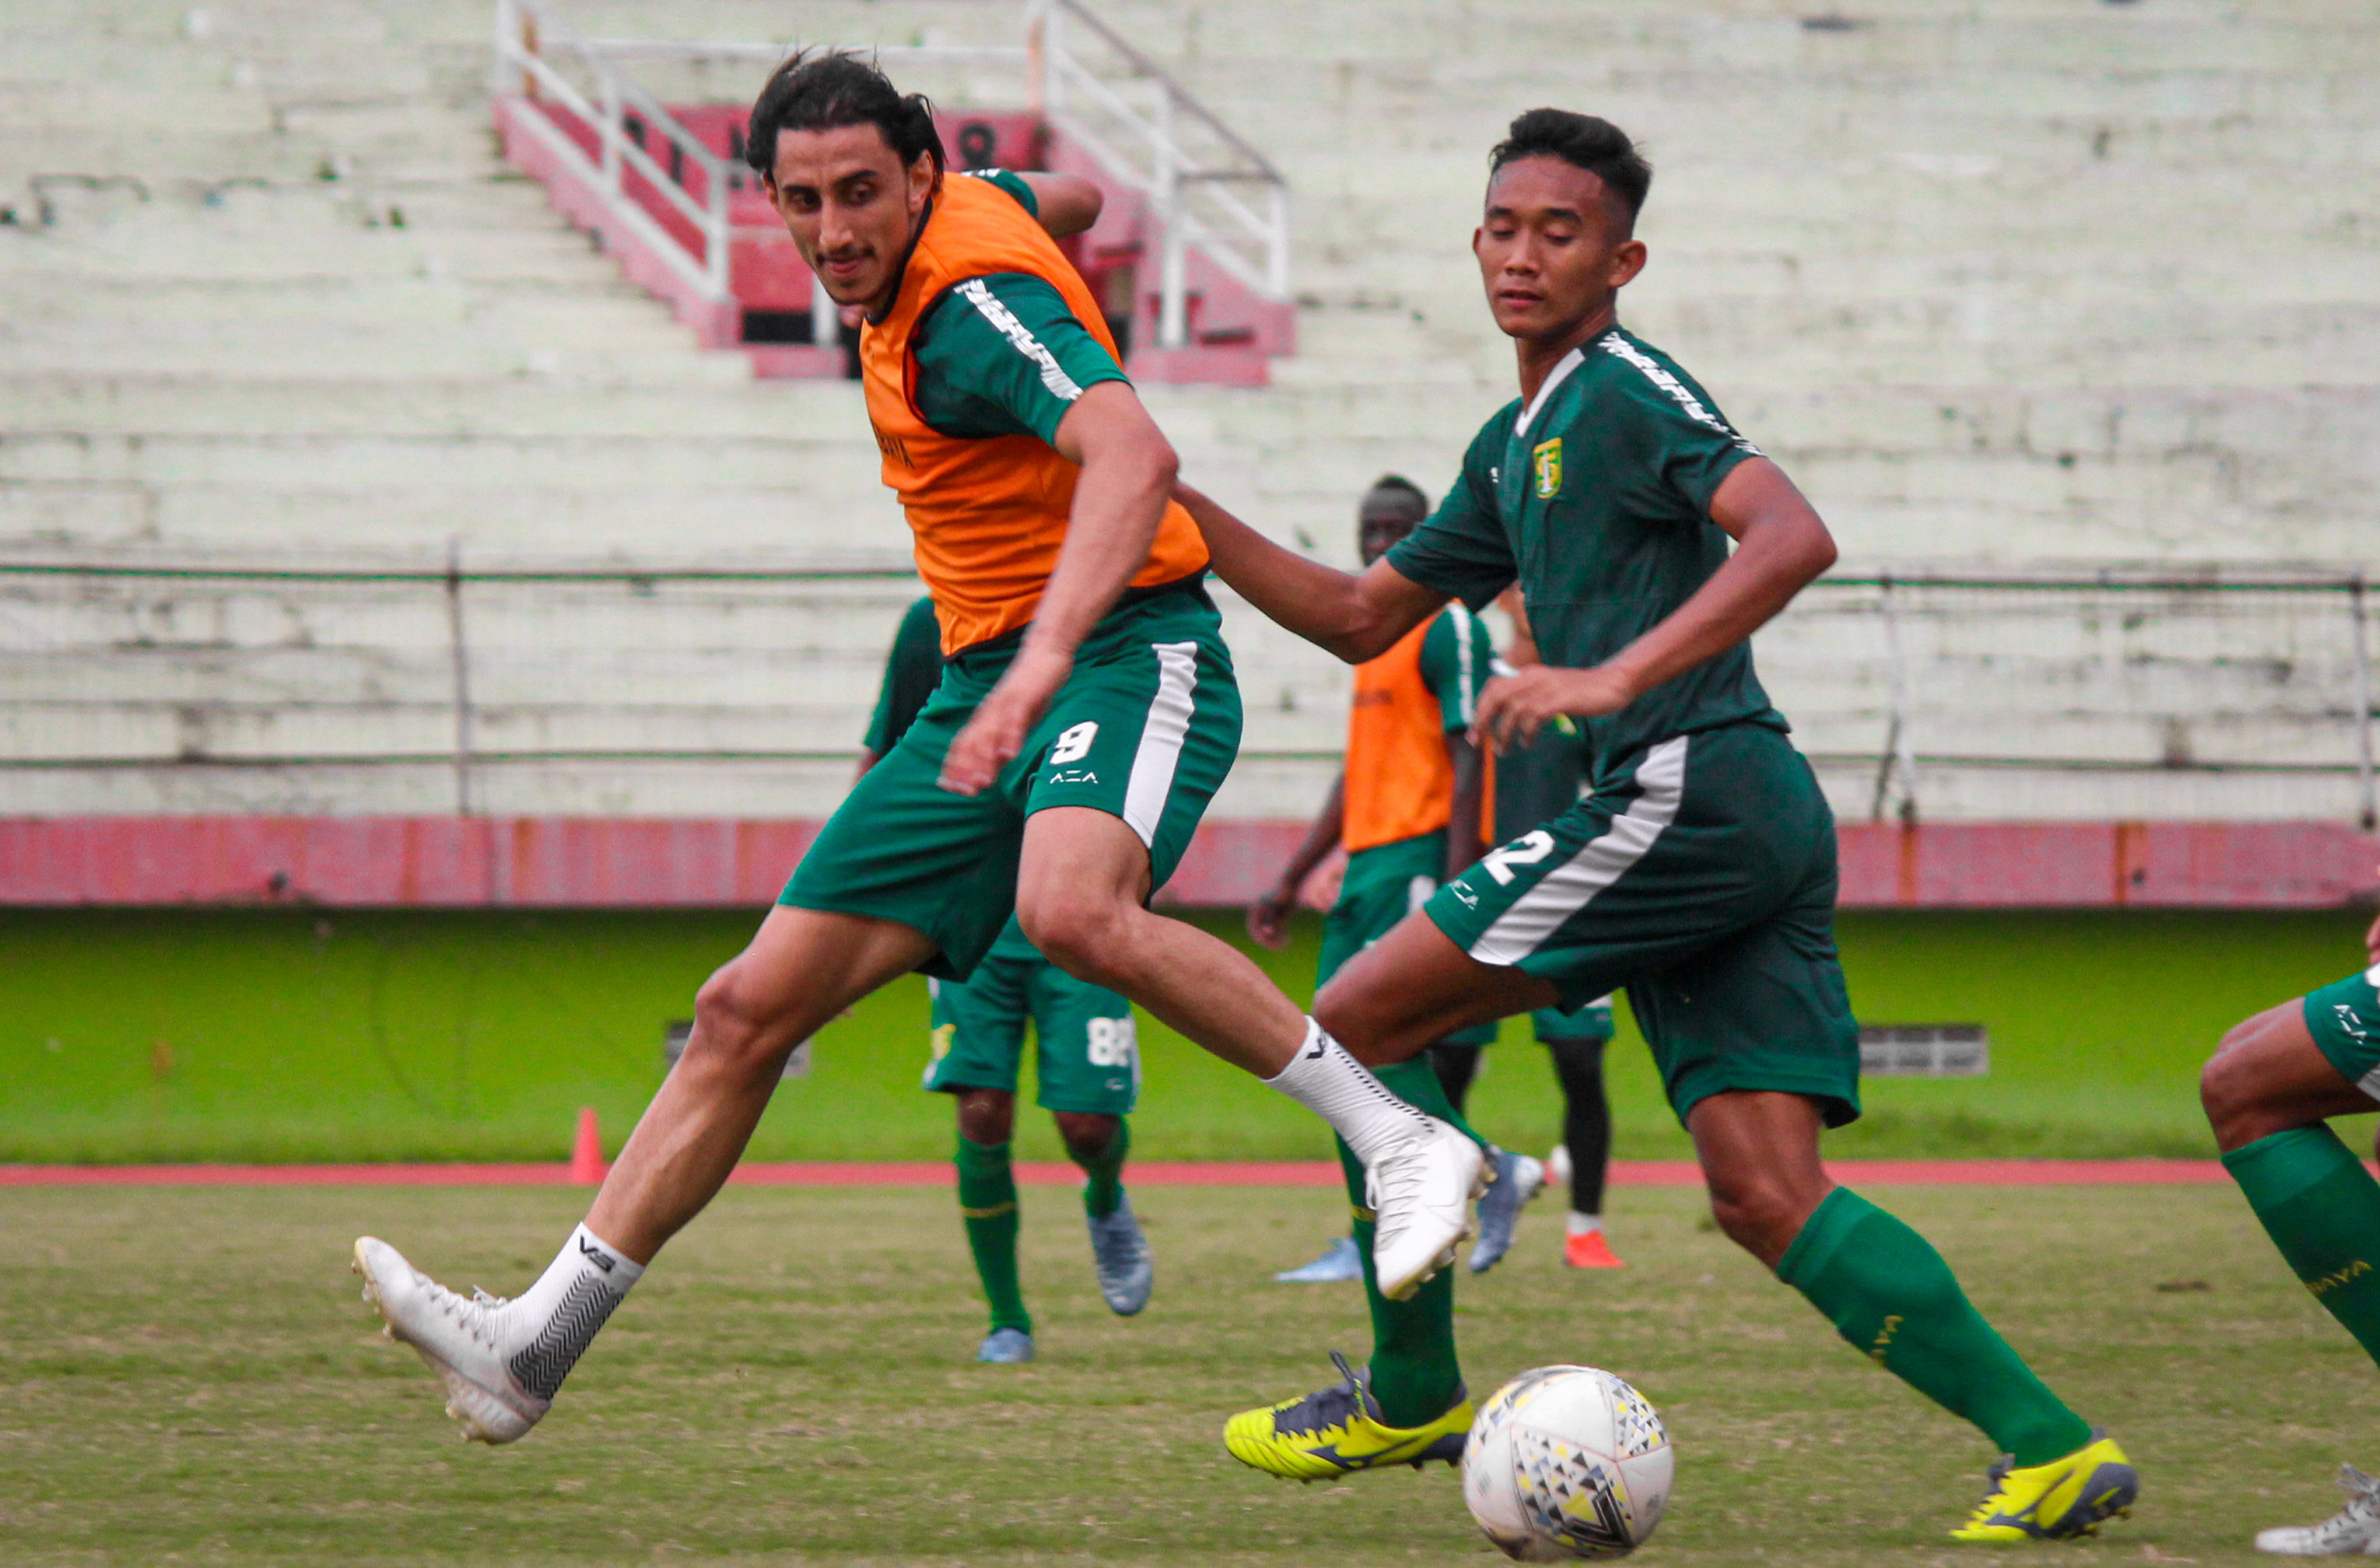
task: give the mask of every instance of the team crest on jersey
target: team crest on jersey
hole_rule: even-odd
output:
[[[1539,498],[1551,499],[1560,493],[1563,476],[1561,438],[1556,437],[1535,447],[1532,453],[1535,494]]]

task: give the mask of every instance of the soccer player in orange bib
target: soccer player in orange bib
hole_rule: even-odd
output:
[[[359,1238],[354,1259],[394,1338],[413,1345],[441,1379],[467,1437],[509,1442],[542,1418],[571,1367],[663,1244],[708,1204],[739,1158],[793,1049],[861,996],[910,971],[965,980],[1014,915],[1029,942],[1073,976],[1113,990],[1323,1116],[1368,1168],[1381,1288],[1401,1296],[1451,1259],[1484,1164],[1469,1137],[1393,1096],[1227,942],[1148,910],[1236,754],[1242,711],[1218,615],[1201,583],[1208,560],[1196,526],[1171,496],[1176,458],[1125,378],[1095,298],[1052,239],[1088,227],[1100,209],[1099,188],[1079,177],[1044,175],[949,177],[929,107],[856,55],[798,55],[774,71],[749,115],[746,154],[830,300],[864,310],[861,357],[868,413],[941,627],[942,677],[916,721],[836,809],[747,949],[701,987],[692,1037],[560,1255],[520,1299],[464,1298],[422,1275],[385,1241]]]

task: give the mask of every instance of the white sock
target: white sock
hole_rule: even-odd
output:
[[[527,1327],[531,1338],[507,1363],[509,1371],[529,1391],[549,1401],[610,1315],[645,1270],[597,1236],[582,1223],[575,1229],[551,1266],[506,1309]]]
[[[1367,1168],[1379,1151],[1428,1130],[1429,1117],[1400,1099],[1309,1018],[1305,1040],[1281,1073],[1264,1081],[1325,1119]]]
[[[1602,1228],[1600,1215],[1585,1213],[1574,1209],[1568,1212],[1567,1220],[1567,1234],[1572,1235],[1599,1232]]]

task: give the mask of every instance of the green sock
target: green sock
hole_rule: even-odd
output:
[[[1354,1230],[1375,1336],[1368,1381],[1388,1425],[1417,1427],[1442,1416],[1454,1402],[1463,1384],[1453,1330],[1454,1270],[1443,1270],[1405,1301],[1390,1301],[1378,1288],[1372,1256],[1374,1226],[1366,1205],[1364,1169],[1342,1141],[1339,1150],[1351,1202],[1357,1214]],[[1385,1087],[1417,1108],[1470,1131],[1449,1104],[1434,1070],[1424,1056],[1375,1071]]]
[[[992,1328],[1014,1328],[1029,1334],[1033,1325],[1023,1301],[1018,1279],[1017,1241],[1020,1215],[1008,1144],[980,1145],[961,1136],[957,1144],[958,1198],[970,1250],[990,1307]]]
[[[2020,1467],[2045,1464],[2088,1443],[2089,1426],[2059,1401],[1972,1306],[1944,1259],[1916,1231],[1845,1188],[1836,1188],[1814,1212],[1777,1268],[1778,1277],[1804,1295],[1851,1344],[1945,1408],[1978,1426]]]
[[[2374,1361],[2380,1364],[2380,1186],[2327,1124],[2274,1134],[2223,1155],[2221,1160],[2289,1264],[2322,1305],[2354,1336]]]
[[[1127,1118],[1117,1117],[1115,1132],[1102,1154],[1089,1160],[1069,1150],[1070,1156],[1087,1177],[1082,1195],[1086,1210],[1091,1218],[1103,1218],[1114,1212],[1124,1197],[1121,1175],[1130,1149],[1130,1131]]]

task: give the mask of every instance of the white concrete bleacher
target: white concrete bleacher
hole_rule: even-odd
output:
[[[1515,109],[1546,101],[1605,113],[1644,137],[1659,170],[1645,228],[1656,262],[1627,302],[1632,324],[1679,356],[1821,504],[1858,568],[2373,565],[2380,274],[2380,18],[2332,0],[2274,15],[2179,0],[1864,5],[1268,5],[1208,0],[1101,8],[1284,168],[1294,187],[1301,347],[1265,391],[1147,388],[1194,476],[1281,536],[1345,559],[1354,494],[1389,468],[1441,490],[1468,435],[1511,385],[1465,249],[1487,149]],[[898,565],[905,553],[850,387],[750,381],[740,355],[704,353],[497,160],[487,123],[484,6],[341,3],[10,6],[0,74],[0,548],[18,561],[443,565],[452,540],[468,565]],[[9,580],[15,619],[42,627],[43,655],[5,661],[0,747],[21,757],[188,757],[179,765],[0,772],[1,810],[440,809],[453,801],[443,763],[217,767],[209,758],[436,752],[452,735],[444,603],[431,590],[375,618],[338,593],[195,584],[29,588]],[[634,739],[710,761],[486,764],[476,806],[493,810],[812,814],[832,804],[901,588],[889,583],[756,600],[663,587],[640,614],[621,590],[577,616],[566,595],[473,589],[476,745],[524,756]],[[1235,614],[1252,752],[1222,808],[1259,816],[1306,810],[1337,744],[1342,675],[1285,636]],[[1009,6],[620,3],[573,8],[589,32],[654,37],[1011,40]],[[1881,746],[1872,630],[1778,647],[1772,682],[1822,750]],[[2247,791],[2178,775],[2019,791],[2016,814],[2332,814],[2342,784]],[[2327,683],[2283,723],[2201,723],[2188,756],[2342,743],[2334,638],[2294,655]],[[1920,734],[2095,722],[2069,695],[1929,689],[1919,680]],[[2165,756],[2192,690],[2140,693],[2119,745]],[[1929,812],[2011,815],[2007,788],[1937,774]],[[551,691],[589,671],[636,715],[625,729]],[[768,620],[767,658],[721,628]],[[2107,666],[2106,644],[2077,636],[2069,661]],[[1861,806],[1863,767],[1844,766],[1838,805]],[[2237,668],[2240,649],[2169,661]]]

